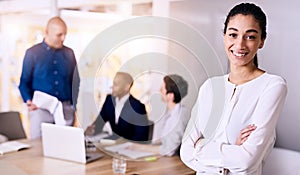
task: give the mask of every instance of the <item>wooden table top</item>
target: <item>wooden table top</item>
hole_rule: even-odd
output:
[[[105,156],[98,160],[91,162],[87,164],[83,164],[62,160],[44,157],[42,151],[42,144],[40,139],[35,140],[21,140],[21,142],[28,143],[31,145],[31,148],[17,152],[10,153],[0,156],[0,174],[7,175],[66,175],[110,175],[114,174],[112,170],[112,159],[109,155],[105,154]],[[162,157],[155,161],[148,162],[146,161],[127,161],[127,166],[126,175],[190,175],[195,174],[195,172],[183,164],[178,156],[174,156],[172,157]]]

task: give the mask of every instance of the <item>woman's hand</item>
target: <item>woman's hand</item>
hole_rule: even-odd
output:
[[[251,124],[249,125],[245,128],[241,130],[237,139],[235,143],[237,145],[241,145],[247,140],[250,135],[250,134],[258,127],[253,124]]]
[[[197,139],[194,144],[194,148],[196,148],[196,147],[202,140],[203,139],[205,138],[201,137]]]

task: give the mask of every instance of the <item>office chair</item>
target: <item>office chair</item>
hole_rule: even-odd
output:
[[[11,111],[7,112],[0,112],[0,134],[1,134],[7,137],[9,141],[10,140],[21,139],[26,138],[26,136],[22,123],[20,116],[20,113],[15,111]]]
[[[148,138],[150,144],[152,141],[153,136],[154,124],[156,124],[152,121],[150,119],[148,122],[149,129],[149,133]]]

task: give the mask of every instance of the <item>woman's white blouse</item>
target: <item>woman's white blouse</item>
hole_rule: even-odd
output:
[[[236,86],[228,81],[228,74],[221,77],[215,77],[207,80],[201,87],[199,91],[197,102],[193,109],[191,118],[182,141],[181,151],[180,155],[183,162],[198,173],[210,174],[221,173],[224,168],[228,169],[230,174],[251,174],[260,175],[262,170],[262,163],[273,147],[275,140],[275,129],[277,121],[282,109],[287,93],[287,88],[285,80],[278,76],[265,73],[257,78],[241,85]],[[209,137],[210,141],[205,144],[198,144],[194,149],[194,144],[198,138],[202,138],[206,128],[214,126],[209,121],[209,117],[215,109],[212,104],[222,104],[223,109],[220,114],[220,118],[214,128],[214,133]],[[240,131],[250,124],[256,125],[257,127],[243,144],[239,146],[234,144]],[[218,87],[214,87],[212,84],[213,81],[217,81]],[[218,103],[214,101],[217,93]]]

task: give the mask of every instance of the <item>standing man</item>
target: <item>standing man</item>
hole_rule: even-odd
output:
[[[79,88],[79,75],[73,50],[63,45],[67,31],[67,27],[64,21],[59,17],[53,17],[48,22],[46,28],[44,40],[40,43],[33,46],[26,51],[23,63],[22,72],[19,88],[22,97],[28,108],[30,120],[30,137],[32,140],[41,136],[41,123],[45,122],[50,123],[54,123],[54,116],[46,110],[38,108],[37,105],[32,103],[34,91],[41,91],[57,98],[62,103],[64,116],[68,126],[74,124],[75,109]]]

